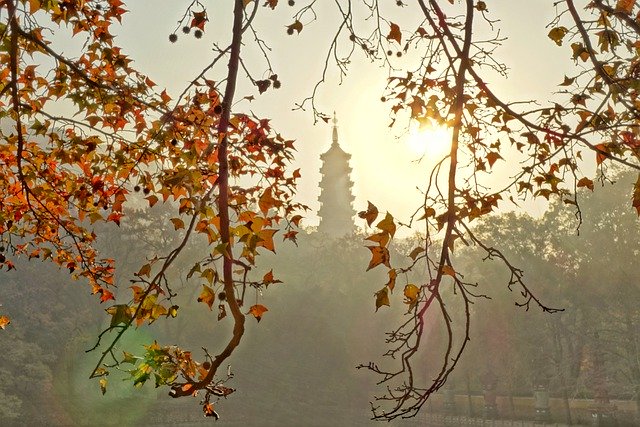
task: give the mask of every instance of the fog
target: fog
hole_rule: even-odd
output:
[[[618,425],[634,425],[638,422],[640,373],[638,346],[640,316],[637,308],[640,240],[637,218],[627,205],[630,176],[620,176],[617,183],[581,195],[582,225],[576,221],[575,210],[554,204],[540,219],[513,212],[476,224],[473,230],[502,251],[511,263],[524,271],[525,282],[545,306],[564,310],[550,315],[533,304],[527,310],[517,285],[509,289],[509,274],[501,260],[486,260],[477,248],[460,246],[454,253],[465,279],[478,284],[472,307],[471,342],[444,388],[437,392],[414,418],[394,421],[393,425],[459,425],[463,421],[486,419],[553,422],[580,425],[592,424],[594,416],[617,420]],[[371,400],[385,390],[375,384],[380,378],[356,365],[372,361],[385,365],[398,363],[382,356],[388,348],[383,335],[407,315],[400,290],[391,296],[391,306],[375,310],[374,293],[388,280],[384,271],[365,271],[369,258],[362,230],[338,238],[309,229],[302,232],[297,245],[282,244],[277,255],[263,256],[257,270],[272,270],[283,283],[271,284],[258,298],[269,310],[259,323],[248,316],[246,336],[229,363],[233,378],[226,384],[237,391],[216,403],[220,425],[256,426],[261,425],[300,426],[371,425]],[[67,273],[41,262],[20,262],[17,270],[0,276],[4,305],[12,313],[12,323],[1,339],[0,425],[198,425],[205,422],[197,398],[173,399],[150,383],[134,389],[127,373],[113,370],[106,395],[102,397],[96,380],[87,379],[99,354],[87,352],[109,320],[83,283],[70,281]],[[129,331],[117,348],[134,354],[153,341],[216,352],[229,334],[230,319],[216,320],[216,312],[196,300],[201,287],[196,279],[185,280],[191,261],[204,247],[195,242],[180,258],[183,269],[172,276],[180,308],[178,318],[160,319],[151,326]],[[127,292],[127,281],[144,256],[173,242],[171,233],[159,228],[167,207],[158,207],[149,212],[131,212],[131,227],[103,229],[102,250],[116,257],[121,292]],[[434,310],[430,315],[430,332],[422,347],[423,377],[429,379],[440,366],[444,341],[443,324]],[[452,316],[454,328],[462,328],[460,297],[445,290],[441,291]],[[396,240],[391,248],[398,260],[419,242],[417,237]],[[418,284],[425,280],[424,265],[406,279]]]

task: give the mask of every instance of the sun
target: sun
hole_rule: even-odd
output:
[[[409,129],[409,133],[406,139],[406,143],[409,149],[415,154],[422,156],[441,158],[449,152],[451,141],[451,130],[447,127],[436,125],[418,126],[417,124]]]

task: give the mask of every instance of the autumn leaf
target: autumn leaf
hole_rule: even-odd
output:
[[[294,31],[297,31],[298,35],[302,30],[303,28],[303,24],[298,20],[297,19],[294,23],[288,26],[287,27],[287,32],[289,35],[293,34]]]
[[[447,275],[455,278],[456,273],[452,266],[448,265],[443,265],[442,268],[442,273],[443,275]]]
[[[171,221],[173,225],[175,230],[182,229],[185,227],[184,221],[182,219],[178,218],[171,218],[170,221]]]
[[[112,327],[121,324],[126,324],[130,321],[131,317],[128,305],[124,304],[120,304],[109,307],[105,311],[112,316],[110,323],[110,327]]]
[[[263,193],[259,199],[258,204],[261,211],[264,215],[267,215],[268,211],[272,208],[276,206],[277,201],[273,198],[271,187],[268,187]]]
[[[502,159],[502,157],[499,153],[495,152],[488,152],[486,156],[488,162],[491,168],[495,162],[499,159]]]
[[[631,13],[636,2],[636,0],[618,0],[615,9],[616,11],[625,13],[626,14],[631,14]]]
[[[370,202],[368,202],[368,206],[366,211],[362,211],[358,213],[359,217],[366,220],[368,226],[371,226],[373,222],[374,222],[378,215],[378,211],[377,207]]]
[[[390,31],[388,35],[386,36],[387,40],[394,40],[399,44],[401,44],[402,35],[400,29],[398,25],[394,23],[390,23]]]
[[[591,190],[592,192],[594,189],[594,183],[591,179],[584,177],[577,182],[577,187],[585,187]]]
[[[552,28],[548,34],[548,37],[552,40],[559,46],[563,45],[562,44],[563,39],[568,32],[567,28],[563,26]]]
[[[371,251],[372,255],[372,259],[370,261],[367,271],[368,271],[377,266],[381,264],[391,268],[390,263],[389,265],[390,257],[387,247],[375,246],[366,246]]]
[[[102,395],[106,394],[107,388],[107,379],[105,378],[101,378],[99,381],[99,385]]]
[[[392,293],[395,286],[397,275],[397,271],[394,269],[390,269],[388,272],[389,279],[386,285]]]
[[[384,231],[388,233],[393,237],[395,233],[396,229],[396,226],[393,220],[393,217],[387,212],[385,218],[376,225],[377,228]]]
[[[375,242],[377,242],[380,246],[385,247],[389,241],[390,237],[389,233],[385,232],[381,232],[370,236],[365,239],[365,240],[369,240]]]
[[[274,283],[281,283],[283,282],[277,279],[274,279],[273,272],[271,269],[270,271],[266,273],[263,277],[263,283],[266,285]]]
[[[207,20],[208,22],[207,14],[206,16],[206,11],[202,10],[204,11],[198,12],[193,12],[193,18],[190,25],[191,28],[197,28],[204,31],[204,27]]]
[[[421,289],[412,284],[407,284],[404,289],[405,303],[407,304],[411,304],[415,303],[418,297],[420,290]]]
[[[139,359],[139,358],[130,353],[123,351],[123,355],[124,357],[122,361],[119,363],[127,363],[135,365]]]
[[[377,312],[379,308],[383,306],[383,305],[390,306],[390,302],[388,292],[388,288],[385,286],[377,292],[375,293],[376,301],[376,312]]]
[[[198,298],[197,299],[198,302],[203,302],[207,304],[211,311],[215,298],[215,293],[213,289],[208,286],[203,284],[203,288]]]
[[[203,406],[203,410],[205,418],[206,417],[213,417],[217,420],[220,418],[218,413],[214,410],[214,406],[212,403],[206,402]]]
[[[278,3],[278,0],[266,0],[264,4],[265,7],[269,7],[274,10]]]
[[[11,322],[8,316],[3,315],[1,316],[0,317],[0,329],[2,329],[4,330]]]
[[[219,304],[218,307],[219,312],[218,313],[217,320],[219,321],[226,317],[226,309],[224,304]]]
[[[410,258],[415,261],[418,256],[423,252],[425,252],[425,249],[422,247],[417,247],[413,249],[409,255]]]
[[[256,304],[256,305],[251,306],[247,314],[250,314],[254,316],[259,323],[262,317],[262,316],[268,309],[264,306],[260,304]]]

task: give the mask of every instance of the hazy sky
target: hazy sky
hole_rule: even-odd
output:
[[[327,83],[320,88],[317,104],[326,113],[337,111],[341,146],[351,155],[356,210],[364,209],[367,199],[400,218],[406,218],[419,204],[420,196],[416,187],[422,187],[433,157],[429,151],[421,163],[414,162],[419,156],[405,140],[396,139],[403,129],[389,130],[389,109],[379,100],[383,93],[387,72],[367,59],[357,50],[344,84],[338,85],[337,67],[329,65]],[[293,21],[292,15],[304,2],[298,0],[293,8],[282,0],[275,11],[260,7],[256,25],[265,42],[272,48],[271,59],[273,67],[282,82],[282,88],[258,96],[256,89],[246,84],[240,84],[236,99],[251,95],[257,96],[254,102],[241,102],[235,107],[272,119],[273,126],[284,136],[297,140],[298,153],[295,167],[301,167],[303,176],[299,191],[301,201],[311,207],[306,224],[317,225],[315,212],[318,208],[320,155],[331,143],[331,126],[323,123],[314,126],[310,112],[291,111],[295,104],[308,96],[321,73],[328,46],[338,24],[334,2],[322,1],[317,20],[306,26],[299,35],[287,36],[285,26]],[[130,12],[125,16],[118,40],[141,71],[148,73],[155,82],[175,96],[213,58],[212,43],[226,46],[230,36],[229,27],[231,20],[230,2],[215,2],[215,6],[209,6],[209,19],[204,37],[199,40],[178,30],[179,41],[172,45],[168,40],[189,2],[150,0],[137,0],[127,3]],[[549,29],[545,27],[553,16],[553,8],[548,2],[525,0],[496,0],[487,2],[491,18],[500,18],[501,35],[509,38],[498,51],[499,58],[510,67],[510,78],[492,81],[492,87],[499,94],[519,99],[548,99],[564,75],[559,67],[571,67],[570,49],[557,47],[547,36]],[[245,59],[255,78],[267,78],[259,74],[266,68],[252,42],[246,42]],[[219,77],[226,71],[226,64],[222,62],[218,68]],[[340,37],[345,47],[350,43],[346,34]],[[509,174],[505,168],[497,175]]]

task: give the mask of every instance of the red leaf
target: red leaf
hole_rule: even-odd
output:
[[[388,35],[386,36],[387,40],[394,40],[399,44],[401,43],[402,35],[400,29],[400,27],[396,24],[391,22],[390,27],[390,31]]]

